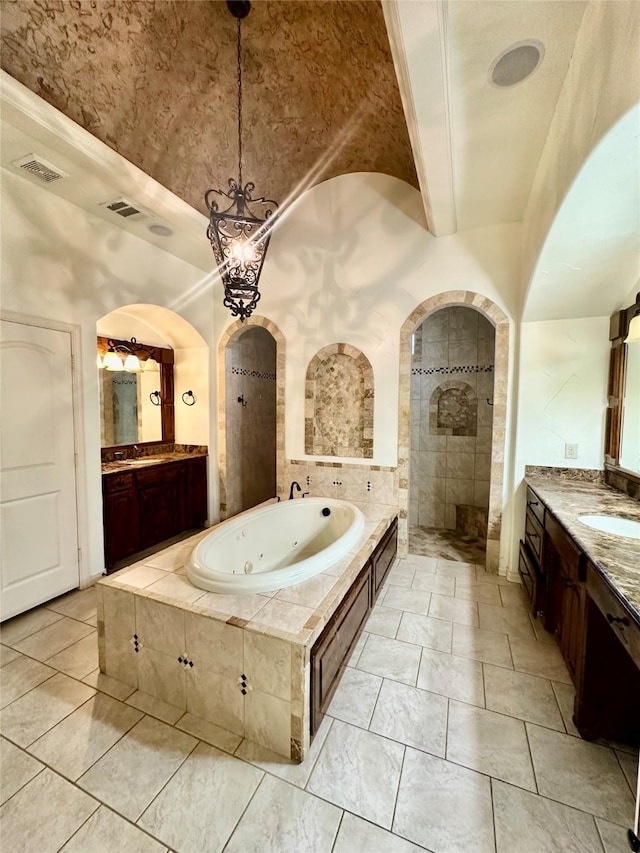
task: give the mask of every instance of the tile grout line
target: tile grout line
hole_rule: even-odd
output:
[[[267,775],[266,771],[262,771],[263,775],[256,786],[247,803],[226,840],[222,849],[222,853],[226,850],[246,812],[257,793],[262,786]]]
[[[389,827],[389,831],[393,833],[393,825],[394,825],[398,799],[404,765],[407,750],[408,746],[404,745],[403,750],[401,763],[400,767],[400,771],[398,777],[398,781],[395,793],[394,800],[393,810],[391,822]]]
[[[28,785],[33,781],[46,769],[52,769],[42,762],[39,763],[43,763],[43,767],[30,779],[19,787],[13,794],[4,801],[0,807],[0,809],[3,809],[5,805],[9,803],[14,797]],[[11,741],[12,745],[13,745],[22,750],[22,752],[27,752],[19,747]]]
[[[494,788],[494,777],[489,777],[490,793],[491,806],[492,818],[493,834],[494,844],[494,850],[499,853],[498,848],[498,843],[496,822],[495,813]]]
[[[336,832],[331,847],[330,853],[334,851],[341,828],[345,813],[345,809],[342,809]]]

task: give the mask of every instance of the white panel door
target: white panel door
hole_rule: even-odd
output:
[[[0,618],[5,619],[79,586],[71,343],[70,333],[2,320],[0,324],[0,520],[1,546],[0,584],[1,594]]]

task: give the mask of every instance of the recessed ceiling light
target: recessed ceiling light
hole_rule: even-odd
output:
[[[544,56],[544,46],[540,41],[528,40],[512,45],[500,54],[492,64],[490,70],[490,80],[497,87],[509,87],[521,82],[533,74],[541,63]]]
[[[148,230],[155,235],[164,237],[168,237],[173,235],[173,230],[167,226],[160,224],[155,223],[148,226]]]

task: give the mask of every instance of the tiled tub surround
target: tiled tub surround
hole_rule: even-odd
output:
[[[589,480],[569,478],[553,473],[553,469],[549,469],[548,473],[526,474],[526,480],[603,575],[609,583],[637,613],[637,619],[640,623],[640,541],[613,535],[592,529],[578,521],[578,515],[602,514],[619,516],[640,521],[640,503],[602,483]]]
[[[337,343],[324,348],[313,357],[307,369],[305,395],[305,453],[312,455],[356,458],[373,456],[373,418],[374,392],[373,371],[370,363],[362,352],[349,344]]]
[[[397,469],[392,467],[352,463],[324,462],[309,460],[287,460],[285,466],[285,487],[281,491],[285,498],[290,484],[295,479],[310,496],[334,497],[358,503],[392,506],[397,510],[398,500],[398,476]]]
[[[97,583],[99,666],[103,673],[137,689],[142,696],[158,698],[179,715],[186,712],[298,762],[308,753],[310,722],[310,650],[397,513],[397,508],[362,504],[366,529],[350,553],[329,569],[300,585],[260,595],[230,596],[207,593],[189,584],[183,567],[192,547],[207,531],[156,555],[151,561],[135,565]]]
[[[490,322],[471,307],[453,306],[432,313],[414,332],[411,362],[411,435],[409,523],[428,528],[455,529],[458,505],[488,509],[491,466],[495,331]]]
[[[293,764],[259,746],[98,673],[95,588],[68,594],[0,626],[0,681],[3,709],[0,715],[1,806],[2,846],[13,853],[164,852],[206,850],[235,852],[253,850],[305,853],[459,853],[627,853],[626,828],[632,824],[637,754],[581,740],[571,722],[573,687],[555,643],[527,613],[519,586],[468,562],[412,556],[393,565],[308,756],[302,764]],[[139,583],[155,583],[173,574],[181,561],[175,549],[137,578]]]

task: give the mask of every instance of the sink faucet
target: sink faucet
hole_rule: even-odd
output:
[[[291,484],[290,488],[289,499],[290,500],[294,499],[294,487],[298,492],[302,492],[302,487],[300,485],[297,481],[293,481]]]
[[[136,445],[138,444],[134,444],[133,447],[134,457],[137,458],[141,457],[143,454],[143,450]]]

